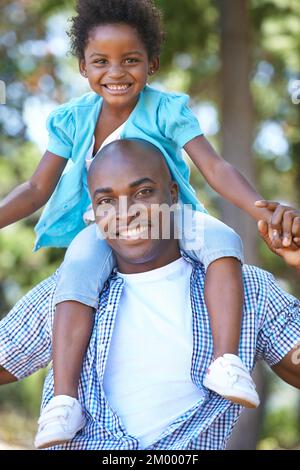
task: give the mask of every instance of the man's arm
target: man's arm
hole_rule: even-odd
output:
[[[52,358],[52,341],[51,328],[54,312],[52,300],[55,292],[56,287],[57,275],[53,275],[40,283],[21,299],[17,303],[13,308],[0,322],[0,385],[4,385],[15,381],[24,379],[38,370],[47,366]]]
[[[288,225],[286,232],[291,231],[293,235],[295,243],[288,248],[284,248],[278,249],[274,248],[269,235],[270,231],[268,226],[263,220],[258,223],[259,232],[264,241],[273,252],[283,258],[286,263],[297,270],[300,275],[300,246],[298,246],[300,239],[300,226],[299,222],[300,218],[300,211],[290,208],[291,216],[286,215],[285,224]],[[300,327],[299,330],[299,341],[297,345],[287,353],[283,359],[271,367],[274,372],[283,380],[293,386],[300,389]],[[276,210],[277,206],[275,206],[271,209]],[[278,203],[270,203],[274,205]]]
[[[299,340],[299,344],[288,353],[279,363],[272,367],[272,370],[283,380],[289,384],[299,389],[300,389],[300,338]]]
[[[1,366],[0,367],[0,385],[4,385],[15,382],[18,380],[16,377],[11,374],[5,369]]]

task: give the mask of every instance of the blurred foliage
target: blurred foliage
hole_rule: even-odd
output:
[[[258,448],[262,450],[285,449],[291,449],[298,445],[299,445],[300,425],[300,409],[297,405],[297,396],[291,393],[292,388],[285,390],[282,386],[281,382],[277,380],[275,375],[268,371],[269,381],[269,388],[271,393],[271,398],[267,404],[267,410],[261,432],[261,439]]]
[[[25,181],[32,173],[41,155],[41,151],[28,135],[25,122],[25,105],[30,109],[34,104],[54,106],[73,97],[74,90],[85,89],[81,81],[76,88],[76,60],[68,55],[58,53],[57,43],[53,42],[53,24],[63,17],[63,23],[72,15],[74,2],[69,0],[1,0],[0,35],[0,77],[7,85],[7,104],[0,107],[0,194],[1,198],[17,185]],[[299,34],[300,1],[296,0],[251,0],[252,44],[253,69],[250,79],[255,108],[255,126],[253,154],[256,166],[257,186],[265,198],[286,201],[300,207],[300,133],[300,107],[293,104],[291,98],[291,84],[300,77]],[[218,117],[220,98],[219,88],[220,72],[219,50],[220,46],[218,0],[157,0],[157,4],[163,9],[167,34],[167,39],[161,61],[162,67],[157,79],[169,89],[189,92],[194,106],[205,103],[214,109]],[[0,314],[4,315],[17,299],[34,285],[52,273],[62,260],[63,250],[49,249],[33,254],[34,233],[33,228],[39,213],[0,231]],[[30,415],[37,415],[43,376],[43,371],[21,383],[2,388],[0,392],[0,411],[10,404]],[[263,430],[264,443],[274,435],[278,436],[278,445],[289,445],[293,439],[300,441],[300,431],[291,412],[277,411],[268,415]],[[293,274],[281,261],[260,244],[260,253],[263,266],[289,283],[286,287],[299,297],[300,291]],[[218,198],[193,167],[192,172],[192,183],[197,189],[199,196],[212,214],[218,215]],[[267,148],[260,141],[261,132],[271,125],[275,125],[282,139]],[[220,131],[208,136],[214,145],[218,147]],[[206,121],[205,110],[199,120]],[[286,142],[286,150],[282,150],[282,142]],[[223,123],[218,122],[220,130]]]

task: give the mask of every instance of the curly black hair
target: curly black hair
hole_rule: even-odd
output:
[[[76,8],[77,16],[71,17],[71,27],[68,34],[71,40],[71,53],[79,59],[84,59],[84,51],[88,42],[90,32],[94,28],[99,25],[121,23],[127,24],[135,28],[145,46],[150,60],[159,55],[165,35],[162,23],[162,13],[154,4],[153,0],[77,0]]]

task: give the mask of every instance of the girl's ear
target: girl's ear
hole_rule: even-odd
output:
[[[87,78],[87,73],[86,69],[85,62],[82,58],[79,62],[79,68],[80,72],[83,77]]]
[[[150,61],[149,65],[149,69],[148,74],[151,76],[155,74],[159,69],[160,65],[160,61],[159,57],[157,57]]]

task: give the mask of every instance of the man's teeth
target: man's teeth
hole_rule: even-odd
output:
[[[111,90],[116,91],[124,91],[130,87],[130,85],[129,84],[121,85],[111,85],[107,84],[106,87]]]
[[[137,228],[121,231],[120,230],[119,235],[120,237],[129,238],[133,238],[139,236],[139,235],[147,230],[148,230],[148,225],[144,226],[142,226]]]

